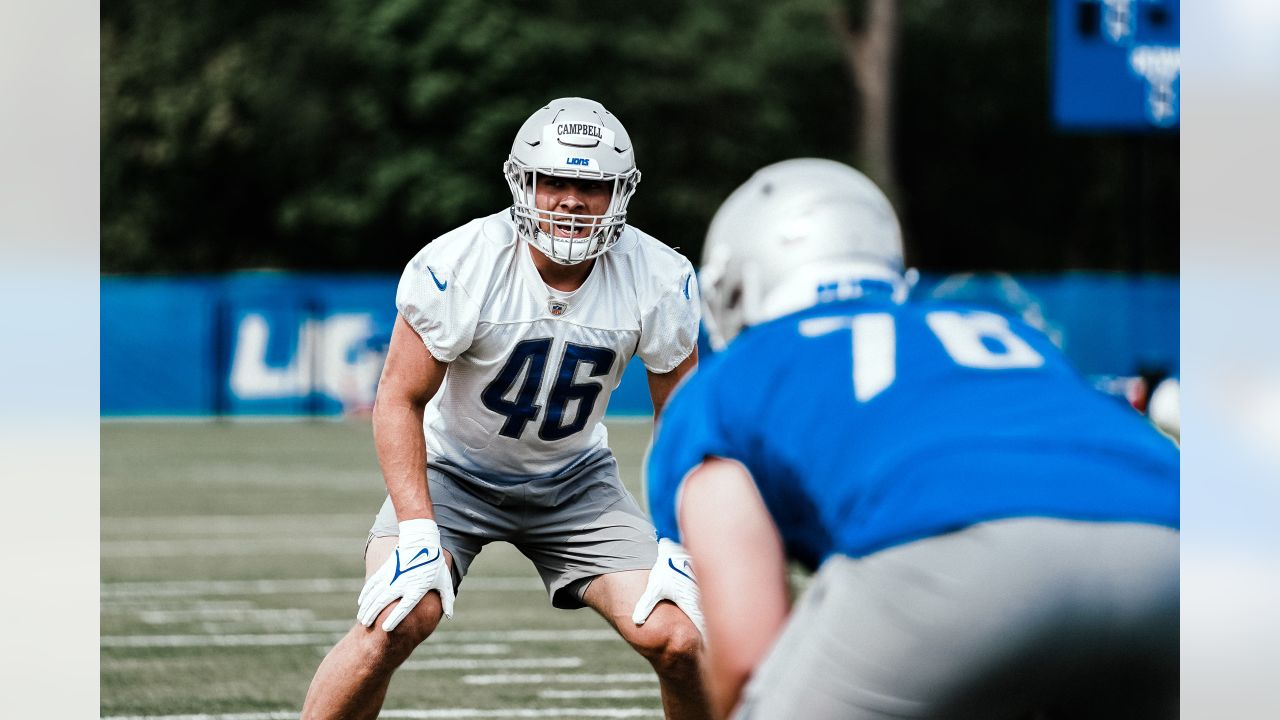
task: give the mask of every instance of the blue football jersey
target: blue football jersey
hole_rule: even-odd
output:
[[[962,305],[934,302],[897,304],[886,298],[823,304],[746,330],[725,351],[709,358],[675,394],[663,414],[647,462],[647,492],[655,525],[662,536],[679,539],[675,503],[681,480],[708,455],[736,459],[750,471],[792,557],[813,568],[833,552],[858,557],[884,548],[998,518],[1036,516],[1099,521],[1132,521],[1179,526],[1179,451],[1129,406],[1090,387],[1046,337],[1016,318]]]

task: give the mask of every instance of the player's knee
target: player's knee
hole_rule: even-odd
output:
[[[362,639],[361,646],[363,659],[369,670],[376,674],[393,670],[405,661],[420,642],[417,638],[403,632],[398,628],[391,632],[384,631],[378,626],[366,631]]]
[[[691,622],[681,614],[680,618],[651,628],[649,632],[638,635],[632,643],[636,650],[649,661],[659,675],[671,675],[682,676],[696,670],[702,643],[700,634]]]
[[[652,661],[657,672],[661,675],[672,675],[678,677],[695,676],[701,647],[701,637],[692,624],[677,625],[667,634],[658,654]]]
[[[379,617],[372,628],[365,629],[357,628],[358,632],[363,630],[360,639],[365,660],[376,670],[393,670],[405,661],[413,651],[432,633],[439,622],[441,615],[438,608],[425,607],[419,605],[390,632],[382,630],[381,624],[385,619],[386,613]]]

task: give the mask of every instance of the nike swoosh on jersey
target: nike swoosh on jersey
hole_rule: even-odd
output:
[[[441,554],[440,548],[436,548],[436,555],[421,563],[416,565],[412,565],[413,562],[423,555],[429,553],[430,548],[423,548],[410,559],[408,566],[401,569],[399,548],[395,549],[396,557],[396,570],[390,583],[393,583],[403,574],[416,569],[424,567],[431,564],[440,558]]]
[[[428,266],[427,268],[435,284],[440,291],[445,291],[447,287],[448,281],[441,282],[435,275],[433,270]]]
[[[692,274],[686,275],[686,281],[684,285],[683,293],[687,300],[691,299],[690,296],[689,290]]]

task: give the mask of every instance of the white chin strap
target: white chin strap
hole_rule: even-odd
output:
[[[553,261],[563,264],[576,264],[598,256],[606,252],[619,235],[625,220],[625,214],[591,215],[577,215],[555,211],[534,210],[526,206],[517,205],[512,208],[512,217],[532,244]],[[556,234],[557,228],[571,231],[586,230],[586,235],[569,237]],[[544,224],[550,230],[543,230]]]
[[[533,246],[553,261],[560,264],[569,265],[577,264],[601,255],[609,248],[594,228],[588,235],[581,237],[562,237],[554,234],[556,225],[552,225],[552,233],[545,232],[536,224],[532,241]]]

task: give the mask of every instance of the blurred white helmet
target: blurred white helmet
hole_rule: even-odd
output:
[[[1160,430],[1175,439],[1180,439],[1180,381],[1176,378],[1166,378],[1155,387],[1148,402],[1148,417]]]
[[[623,229],[627,205],[640,179],[629,136],[622,124],[598,102],[582,98],[559,98],[532,114],[518,132],[503,170],[513,197],[512,216],[520,233],[549,258],[562,264],[575,264],[602,254],[616,242]],[[536,209],[537,182],[540,176],[593,179],[613,183],[610,204],[603,215],[583,215]],[[557,226],[569,231],[571,236],[585,227],[591,231],[580,237],[562,237],[554,234]],[[550,232],[542,231],[540,223],[552,228]]]
[[[758,171],[723,203],[711,222],[705,245],[699,281],[704,307],[704,321],[712,347],[720,349],[744,328],[829,300],[854,298],[866,291],[864,281],[879,281],[891,288],[894,300],[903,301],[910,287],[904,278],[903,251],[899,225],[891,204],[878,187],[863,174],[839,162],[817,159],[792,159],[768,166]]]

